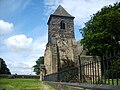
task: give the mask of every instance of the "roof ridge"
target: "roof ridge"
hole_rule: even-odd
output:
[[[52,15],[64,16],[73,17],[73,16],[68,13],[60,4],[58,7]]]

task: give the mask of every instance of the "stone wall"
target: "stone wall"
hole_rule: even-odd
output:
[[[59,54],[60,62],[62,62],[62,59],[68,59],[74,61],[75,59],[75,54],[76,44],[74,39],[63,39],[65,40],[58,39],[57,42],[58,47],[59,51]]]
[[[53,42],[53,39],[56,38],[56,39],[58,38],[62,39],[60,38],[75,38],[74,33],[74,25],[73,18],[70,18],[66,17],[68,18],[65,17],[55,16],[51,18],[51,20],[48,25],[48,42]],[[63,19],[65,23],[65,29],[60,29],[60,23]],[[64,34],[64,36],[61,35]]]
[[[77,44],[74,39],[68,39],[60,40],[62,39],[57,39],[56,42],[56,44],[50,44],[50,43],[46,45],[46,48],[44,56],[45,57],[44,60],[46,62],[44,62],[47,72],[47,74],[49,74],[53,73],[58,72],[58,67],[59,69],[61,65],[62,66],[61,64],[63,64],[63,60],[65,59],[68,60],[66,59],[71,60],[74,62],[78,61],[75,59],[76,55],[75,51],[76,53],[76,50]]]
[[[46,82],[48,84],[54,87],[55,89],[56,90],[120,90],[120,86],[106,85],[104,85],[100,84],[102,85],[90,84],[92,85],[88,84],[85,84],[73,83],[57,82],[48,82],[50,81]]]
[[[46,45],[46,48],[44,56],[44,62],[46,70],[47,75],[48,74],[52,73],[52,66],[51,68],[52,62],[51,63],[52,59],[52,53],[51,49],[49,45]]]

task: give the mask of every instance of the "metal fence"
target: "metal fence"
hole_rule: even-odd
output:
[[[78,67],[71,67],[73,68],[69,68],[65,70],[55,73],[51,74],[45,76],[44,79],[46,81],[53,81],[60,82],[58,81],[63,82],[67,82],[74,81],[78,80]]]
[[[49,81],[53,81],[74,82],[84,83],[95,84],[101,84],[116,85],[120,85],[120,52],[116,54],[116,53],[111,54],[107,55],[107,54],[100,58],[102,59],[98,60],[95,60],[87,62],[82,62],[79,55],[79,63],[76,67],[72,67],[67,69],[66,70],[55,73],[48,75],[47,74],[44,78],[44,80]]]
[[[115,85],[120,85],[120,52],[116,53],[114,52],[111,54],[109,54],[105,53],[107,54],[103,56],[101,62],[100,60],[101,65],[102,75],[101,79],[101,83]]]

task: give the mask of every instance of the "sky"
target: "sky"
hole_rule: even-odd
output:
[[[59,5],[62,5],[71,15],[75,17],[74,22],[74,29],[76,41],[82,39],[82,37],[78,30],[83,27],[84,27],[84,23],[90,20],[91,15],[95,14],[98,11],[103,7],[120,1],[120,0],[0,0],[0,57],[5,60],[6,63],[12,74],[34,74],[32,66],[35,65],[35,61],[41,56],[44,56],[44,52],[47,42],[48,33],[48,29],[47,22],[49,17],[56,9]]]

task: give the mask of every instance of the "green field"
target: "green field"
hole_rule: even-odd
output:
[[[117,81],[114,79],[113,81],[114,85],[117,85]],[[112,85],[112,80],[110,80],[109,83],[109,85]],[[120,78],[118,81],[118,86],[120,86]],[[108,80],[106,80],[107,85],[108,84]]]
[[[37,79],[0,79],[0,89],[1,87],[6,89],[7,90],[56,90],[54,88],[45,83],[40,81]]]

